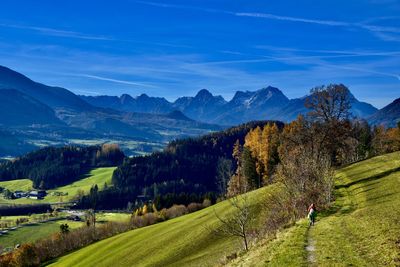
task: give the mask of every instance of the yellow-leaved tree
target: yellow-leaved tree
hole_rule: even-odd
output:
[[[250,150],[252,155],[256,160],[256,169],[258,173],[263,179],[264,183],[268,183],[272,182],[271,178],[273,171],[275,167],[279,161],[278,149],[279,143],[279,129],[275,123],[269,123],[262,128],[258,127],[252,130],[246,135],[245,140],[245,146]]]

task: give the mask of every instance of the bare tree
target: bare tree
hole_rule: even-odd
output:
[[[85,216],[87,226],[91,226],[95,227],[96,221],[96,214],[94,210],[92,209],[88,209],[87,211],[86,209]]]
[[[316,132],[319,137],[318,145],[328,151],[328,152],[334,165],[339,165],[341,164],[335,156],[339,153],[337,151],[347,146],[344,141],[348,138],[350,132],[351,126],[349,121],[351,104],[350,103],[352,96],[348,88],[342,84],[331,84],[326,86],[322,86],[311,89],[311,95],[306,101],[305,106],[310,109],[308,117],[313,122],[312,125],[316,127]]]
[[[233,165],[231,160],[224,158],[220,158],[218,159],[217,168],[217,177],[216,177],[218,189],[221,195],[225,196],[227,192],[228,184],[230,178],[232,177],[233,173]]]
[[[247,195],[242,195],[240,196],[236,196],[229,199],[229,203],[234,210],[233,215],[227,218],[223,218],[215,212],[215,214],[221,224],[222,224],[220,228],[210,230],[215,234],[221,236],[227,236],[238,237],[242,239],[244,247],[246,251],[249,249],[249,232],[251,223],[253,219],[253,215],[251,211]]]
[[[333,185],[334,174],[329,154],[325,153],[321,153],[319,157],[313,156],[313,152],[307,144],[294,147],[290,150],[282,150],[281,155],[281,163],[278,167],[276,173],[278,181],[282,182],[286,192],[291,196],[285,199],[287,201],[285,210],[290,210],[293,214],[293,221],[303,216],[307,208],[310,203],[315,203],[320,207],[325,207],[329,205],[333,197],[332,195],[334,184]]]
[[[335,120],[337,121],[344,120],[348,118],[350,114],[350,110],[351,106],[350,101],[350,97],[351,95],[348,88],[342,84],[331,84],[327,86],[321,86],[311,89],[311,96],[307,100],[305,106],[310,109],[309,115],[317,120],[329,123]]]

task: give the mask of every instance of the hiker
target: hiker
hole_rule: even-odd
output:
[[[314,225],[315,221],[316,213],[316,209],[314,203],[313,203],[309,206],[308,211],[308,218],[310,222],[310,226],[313,225]]]

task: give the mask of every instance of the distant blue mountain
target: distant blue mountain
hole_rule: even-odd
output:
[[[297,116],[301,114],[304,115],[310,111],[304,106],[309,96],[303,96],[305,97],[293,99],[288,102],[286,106],[281,109],[274,119],[277,119],[286,122],[288,122],[296,119]],[[368,103],[357,100],[354,95],[349,92],[349,98],[351,106],[351,115],[354,117],[366,119],[373,114],[379,110]]]
[[[37,100],[16,90],[12,89],[4,89],[0,91],[0,126],[3,125],[8,127],[11,126],[29,126],[37,124],[41,124],[62,125],[63,123],[56,117],[55,112],[51,108]]]
[[[269,120],[274,120],[281,109],[288,104],[289,100],[279,89],[270,86],[256,91],[237,91],[231,101],[227,102],[223,109],[217,117],[213,118],[213,122],[223,124],[232,125],[253,120],[263,120],[266,118]]]
[[[223,98],[222,96],[213,96],[207,89],[202,89],[197,93],[195,97],[183,97],[179,98],[172,104],[173,108],[179,110],[192,119],[200,121],[216,123],[221,123],[218,121],[213,121],[213,118],[219,114],[224,108],[227,102]]]
[[[58,108],[74,110],[79,111],[86,111],[94,109],[91,105],[81,99],[73,93],[66,89],[58,87],[54,87],[35,82],[23,75],[4,66],[0,66],[0,90],[7,89],[14,89],[37,100],[38,101],[54,109],[58,109]]]
[[[382,125],[390,127],[396,127],[398,122],[400,122],[400,98],[398,98],[388,105],[381,109],[377,112],[368,118],[369,123],[373,125]]]
[[[164,98],[154,97],[150,97],[145,94],[143,94],[134,98],[127,94],[124,94],[119,97],[115,96],[78,96],[83,100],[96,107],[109,108],[122,111],[133,112],[147,113],[160,114],[171,112],[173,108],[170,102],[169,102]]]

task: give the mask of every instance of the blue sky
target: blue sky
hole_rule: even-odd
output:
[[[60,1],[38,1],[2,0],[0,4],[0,65],[4,65],[21,72],[37,81],[67,88],[78,94],[96,95],[100,94],[117,95],[128,93],[134,96],[143,93],[173,100],[182,95],[193,95],[203,87],[230,100],[236,90],[254,90],[270,85],[280,88],[289,98],[302,97],[314,86],[331,83],[345,83],[357,98],[381,107],[400,97],[400,1],[395,0],[309,1],[188,0],[176,1],[147,0],[81,1],[76,0]]]

